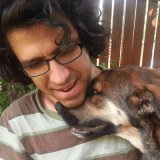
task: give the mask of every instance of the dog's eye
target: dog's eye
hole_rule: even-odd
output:
[[[93,93],[96,94],[99,92],[97,90],[93,90]]]
[[[97,90],[92,87],[91,86],[88,90],[87,94],[88,92],[88,96],[89,94],[91,96],[99,93]]]
[[[98,94],[98,91],[92,87],[91,92],[93,94]]]

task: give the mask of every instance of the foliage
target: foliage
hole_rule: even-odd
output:
[[[111,66],[115,67],[117,63],[117,61],[115,60],[111,60]],[[103,62],[99,65],[105,68],[107,68],[107,64],[104,62]],[[90,61],[92,66],[96,67],[95,66],[95,65],[92,59]]]
[[[117,61],[116,60],[112,60],[111,62],[111,66],[114,66],[115,67],[117,63]]]
[[[6,91],[0,91],[0,115],[1,115],[4,109],[8,106],[8,102],[6,94],[8,90],[4,90]],[[8,84],[1,78],[0,78],[0,82],[2,87],[4,87]]]
[[[8,106],[12,101],[19,98],[31,90],[35,88],[35,85],[33,84],[28,85],[27,87],[22,85],[18,83],[12,83],[14,82],[9,83],[5,82],[1,77],[0,80],[0,84],[2,87],[0,91],[0,117],[2,113]]]

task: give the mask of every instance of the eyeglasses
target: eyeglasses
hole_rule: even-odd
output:
[[[54,57],[50,59],[37,62],[33,64],[31,64],[21,68],[28,77],[36,77],[44,74],[49,71],[50,67],[49,65],[49,61],[50,61],[54,59],[60,64],[64,65],[70,63],[75,60],[79,57],[81,56],[82,52],[83,45],[80,41],[80,43],[73,45],[75,46],[70,47],[54,56]]]

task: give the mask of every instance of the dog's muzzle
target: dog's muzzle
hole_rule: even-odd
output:
[[[68,112],[69,109],[67,108],[59,102],[57,102],[54,106],[58,114],[69,126],[73,126],[77,124],[78,123],[78,119],[73,115]]]

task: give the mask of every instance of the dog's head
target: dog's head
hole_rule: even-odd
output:
[[[125,128],[132,126],[139,128],[146,120],[146,116],[156,113],[158,118],[160,118],[160,83],[160,75],[157,71],[144,68],[136,67],[122,67],[124,68],[119,68],[105,71],[93,80],[89,88],[88,89],[87,96],[84,102],[81,106],[71,109],[67,108],[58,102],[55,106],[58,113],[68,125],[72,127],[72,131],[76,136],[81,137],[85,137],[96,134],[116,134],[120,132]]]

